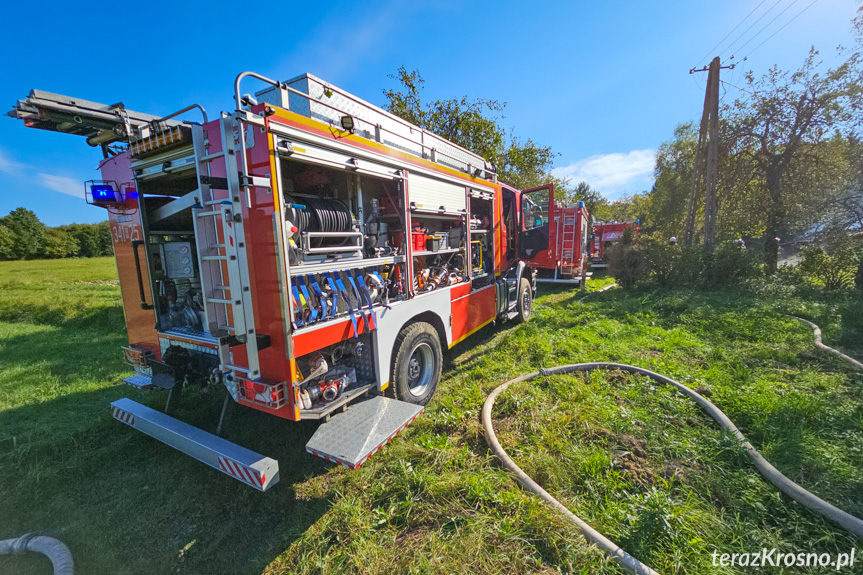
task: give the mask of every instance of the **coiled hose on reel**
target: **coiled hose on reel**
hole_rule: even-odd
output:
[[[345,204],[339,200],[331,198],[303,197],[298,199],[288,198],[295,218],[294,223],[297,227],[299,232],[351,232],[353,216]]]
[[[492,411],[496,397],[513,384],[527,382],[541,376],[598,370],[620,370],[647,377],[659,383],[673,387],[694,401],[725,429],[737,438],[762,476],[784,493],[810,510],[830,520],[859,538],[863,540],[863,521],[823,500],[794,483],[775,468],[750,444],[736,426],[722,411],[706,398],[684,385],[663,375],[632,365],[607,362],[593,362],[566,365],[545,369],[520,376],[501,385],[492,391],[483,405],[481,418],[487,443],[494,454],[501,462],[504,468],[516,475],[517,480],[524,488],[540,497],[578,527],[584,537],[611,557],[627,572],[639,575],[658,575],[658,573],[631,555],[570,511],[527,475],[509,456],[499,443],[492,424]]]

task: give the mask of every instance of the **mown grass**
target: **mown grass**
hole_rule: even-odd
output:
[[[851,300],[762,299],[750,292],[610,291],[579,303],[576,290],[543,288],[531,323],[486,328],[450,352],[441,388],[423,416],[359,470],[351,472],[306,455],[303,448],[315,425],[287,423],[246,409],[238,412],[232,439],[280,461],[281,484],[263,495],[110,420],[107,404],[122,395],[159,407],[164,398],[116,384],[125,371],[118,350],[125,338],[111,259],[0,265],[0,538],[35,530],[56,535],[71,545],[81,573],[620,573],[619,569],[582,541],[572,528],[523,491],[487,451],[478,417],[484,397],[499,383],[538,367],[607,359],[644,366],[704,390],[781,471],[819,496],[863,517],[863,379],[833,357],[813,350],[811,331],[781,313],[805,313],[825,329],[825,340],[861,357],[861,343],[853,337],[863,313]],[[740,552],[775,546],[785,551],[847,552],[859,542],[808,512],[763,481],[736,444],[687,399],[651,382],[617,373],[549,377],[513,387],[500,398],[494,414],[500,439],[519,464],[572,510],[662,573],[747,572],[710,565],[712,551]],[[183,396],[182,418],[206,429],[214,425],[222,395],[192,393]],[[48,563],[33,557],[0,558],[0,572],[42,573]]]

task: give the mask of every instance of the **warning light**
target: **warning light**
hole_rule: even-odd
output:
[[[116,193],[110,185],[91,185],[91,194],[94,203],[103,202],[116,202]]]
[[[116,183],[112,181],[89,181],[85,183],[85,195],[87,203],[102,207],[111,207],[119,205],[123,203],[123,194]]]

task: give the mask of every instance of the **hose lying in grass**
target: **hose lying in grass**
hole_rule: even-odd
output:
[[[589,297],[594,294],[596,294],[604,292],[609,290],[615,287],[617,287],[618,283],[614,283],[614,284],[609,285],[602,288],[593,292],[591,292],[586,295],[577,301],[582,302]]]
[[[821,349],[829,352],[841,358],[849,363],[862,372],[863,372],[863,363],[835,349],[824,344],[822,340],[822,333],[819,326],[805,319],[795,316],[789,316],[788,317],[795,319],[807,325],[813,329],[814,334],[815,346]]]
[[[54,568],[54,575],[73,575],[73,558],[67,546],[55,538],[30,534],[19,537],[0,541],[0,555],[24,553],[29,551],[43,554],[49,558]]]
[[[655,575],[654,571],[608,539],[566,508],[520,469],[501,446],[495,434],[492,423],[492,411],[496,397],[511,385],[529,381],[541,376],[598,370],[620,370],[648,377],[655,381],[675,388],[694,401],[725,429],[737,438],[762,476],[784,493],[812,511],[827,518],[863,540],[863,520],[841,510],[810,493],[786,477],[769,463],[749,442],[729,418],[709,400],[687,387],[663,375],[632,365],[604,362],[564,365],[526,374],[504,383],[493,390],[484,403],[481,416],[486,440],[492,451],[506,469],[515,474],[518,482],[526,489],[538,495],[577,526],[588,541],[596,545],[628,572],[640,575]]]

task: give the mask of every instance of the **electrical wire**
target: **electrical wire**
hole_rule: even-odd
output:
[[[720,80],[721,83],[746,93],[754,96],[755,94],[752,92],[726,81],[722,80]]]
[[[807,10],[819,0],[815,0],[807,6],[800,12],[787,22],[764,41],[749,52],[744,59],[746,59],[759,48],[772,38]]]
[[[724,37],[700,59],[694,67],[698,67],[704,60],[707,57],[717,48],[738,28],[762,5],[768,0],[763,0],[746,16]]]
[[[737,49],[738,53],[740,51],[762,33],[795,4],[800,0],[793,0],[791,3],[767,24],[741,46]]]
[[[728,52],[732,51],[732,47],[743,37],[760,21],[768,14],[778,5],[783,1],[781,0],[777,0],[771,7],[760,16],[742,33],[724,50]]]

